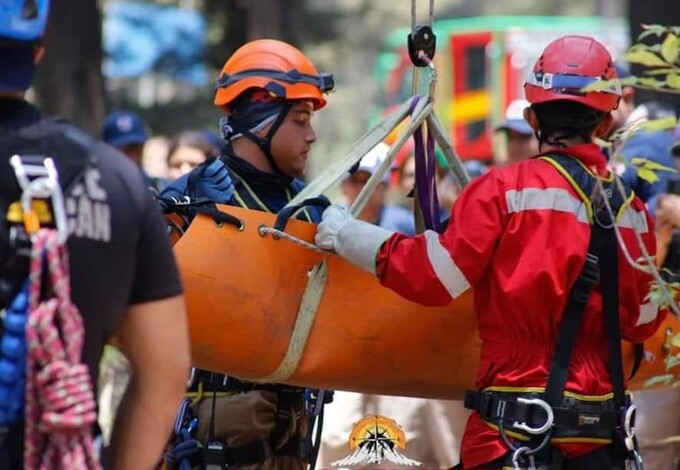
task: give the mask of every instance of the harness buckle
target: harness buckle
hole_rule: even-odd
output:
[[[203,451],[203,462],[205,470],[222,470],[227,464],[224,444],[220,441],[212,441],[207,444]]]
[[[554,413],[551,406],[544,400],[537,398],[528,398],[518,397],[517,402],[529,405],[537,406],[543,409],[546,413],[546,421],[541,427],[532,427],[523,422],[516,421],[512,424],[514,428],[522,430],[527,433],[534,435],[540,435],[546,433],[552,426],[554,422]]]
[[[188,195],[185,195],[179,198],[173,196],[171,197],[170,198],[174,206],[186,206],[191,205],[193,201],[192,200]]]

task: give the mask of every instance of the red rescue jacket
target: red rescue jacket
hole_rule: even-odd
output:
[[[568,181],[548,162],[537,158],[488,172],[472,182],[462,193],[453,207],[450,223],[443,235],[428,231],[413,238],[396,233],[384,243],[377,257],[377,273],[381,283],[406,298],[424,305],[445,305],[469,288],[474,287],[474,301],[482,347],[476,386],[480,391],[492,387],[513,391],[545,387],[565,306],[571,289],[584,265],[590,234],[586,205]],[[590,297],[583,316],[580,335],[575,343],[565,392],[589,399],[611,398],[612,387],[608,366],[608,353],[600,293],[596,288]],[[657,306],[645,301],[653,277],[631,267],[619,248],[620,316],[622,337],[638,343],[653,335],[666,314],[659,314]],[[498,458],[509,451],[495,430],[474,413],[468,422],[462,445],[462,458],[466,465],[474,467]],[[653,221],[637,196],[624,210],[619,222],[625,245],[633,260],[642,255],[633,231],[640,233],[650,255],[656,253]],[[608,175],[606,158],[594,143],[568,147],[559,152],[576,158],[602,178]],[[558,444],[570,457],[582,454],[601,444],[589,442]]]

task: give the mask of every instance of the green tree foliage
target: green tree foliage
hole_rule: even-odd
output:
[[[650,25],[644,24],[637,40],[626,52],[625,59],[639,69],[641,73],[619,80],[623,86],[631,86],[641,89],[664,93],[680,93],[680,27],[676,26]],[[664,308],[669,308],[677,315],[680,309],[676,300],[680,292],[680,284],[676,282],[666,282],[665,279],[678,279],[674,273],[664,273],[657,270],[655,260],[645,253],[645,257],[631,263],[637,268],[654,275],[655,279],[652,283],[650,291],[645,301],[655,303]],[[666,374],[652,377],[645,382],[645,387],[658,386],[680,386],[680,333],[675,332],[669,335],[664,346]],[[615,133],[607,143],[614,151],[614,158],[620,160],[616,151],[626,139],[640,130],[653,131],[668,131],[676,126],[676,119],[673,117],[634,124]],[[649,160],[633,158],[626,163],[635,166],[639,177],[650,182],[658,181],[658,171],[676,171]],[[605,90],[615,83],[611,80],[600,80],[585,88],[584,91],[597,90]]]

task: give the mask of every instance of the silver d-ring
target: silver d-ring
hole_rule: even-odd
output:
[[[624,420],[623,424],[625,433],[627,437],[634,437],[635,433],[634,427],[631,424],[634,418],[636,411],[636,405],[632,404],[626,409],[626,411],[624,416]]]
[[[532,427],[523,422],[516,421],[513,423],[513,427],[524,431],[533,435],[538,435],[546,433],[552,426],[554,422],[554,414],[550,405],[542,399],[536,398],[526,399],[528,398],[518,397],[517,401],[524,404],[538,406],[543,409],[544,409],[547,415],[545,423],[541,427],[535,428]]]

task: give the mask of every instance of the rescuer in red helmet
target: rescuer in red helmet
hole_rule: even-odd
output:
[[[537,61],[524,87],[530,105],[524,116],[538,136],[540,154],[531,159],[487,172],[465,188],[454,204],[450,221],[444,233],[428,231],[410,238],[352,218],[347,210],[334,205],[325,210],[316,238],[317,246],[333,251],[378,277],[381,283],[406,298],[425,305],[444,305],[472,287],[482,347],[475,391],[466,393],[466,406],[473,410],[462,441],[462,468],[625,469],[632,461],[642,468],[634,434],[634,407],[627,392],[621,356],[621,338],[638,343],[651,336],[665,316],[648,297],[652,275],[632,267],[623,250],[635,261],[642,255],[641,243],[651,255],[655,252],[654,227],[643,203],[627,188],[622,194],[601,150],[592,140],[607,134],[613,122],[611,111],[619,105],[620,87],[610,55],[604,46],[588,36],[565,36],[549,44]],[[602,80],[609,81],[595,91],[583,91],[584,87]]]

